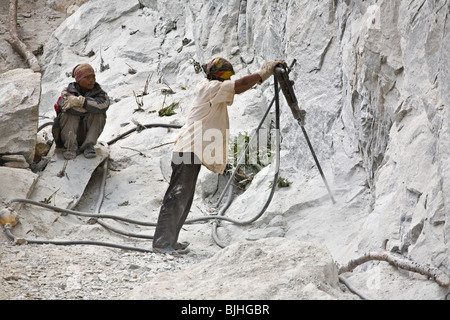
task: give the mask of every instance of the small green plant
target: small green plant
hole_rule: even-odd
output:
[[[260,145],[257,141],[253,144],[245,154],[244,159],[241,163],[239,169],[236,173],[235,178],[236,179],[235,183],[238,188],[245,191],[251,183],[256,174],[263,169],[263,168],[271,163],[272,155],[270,145],[270,141],[268,141],[267,145]],[[243,155],[243,153],[250,142],[250,137],[247,132],[237,134],[239,135],[232,140],[230,148],[231,149],[230,156],[230,165],[227,166],[227,172],[232,172]]]
[[[47,198],[43,198],[45,199],[39,202],[46,204],[50,204],[53,197],[57,195],[55,194],[61,189],[58,189]]]
[[[179,107],[179,102],[174,102],[169,105],[169,106],[161,108],[158,112],[158,115],[161,117],[167,116],[171,116],[177,113],[174,110]]]
[[[287,179],[288,178],[278,177],[277,182],[277,187],[281,188],[285,187],[289,187],[292,182]],[[272,180],[269,184],[269,188],[272,188],[273,184],[273,182]]]

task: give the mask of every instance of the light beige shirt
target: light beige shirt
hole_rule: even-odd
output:
[[[181,129],[180,133],[175,142],[174,152],[192,152],[201,160],[202,164],[210,170],[217,173],[223,173],[226,167],[228,152],[228,138],[229,120],[227,106],[231,106],[234,100],[235,88],[235,80],[230,80],[222,81],[203,79],[196,87],[194,91],[194,98],[186,124]]]

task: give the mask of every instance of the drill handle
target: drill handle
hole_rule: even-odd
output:
[[[285,62],[284,64],[280,64],[275,67],[274,73],[277,79],[280,84],[281,89],[284,95],[293,115],[296,120],[304,124],[304,120],[306,113],[305,111],[299,108],[298,103],[293,87],[294,82],[289,79],[288,71],[289,70]]]

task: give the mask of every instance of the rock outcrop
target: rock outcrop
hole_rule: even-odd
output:
[[[39,111],[38,107],[41,89],[41,74],[33,72],[31,69],[16,69],[0,74],[0,94],[3,98],[0,107],[0,115],[1,119],[0,128],[0,155],[23,155],[28,163],[32,163],[34,159],[35,149],[37,136]]]
[[[131,291],[120,298],[128,300],[153,300],[177,299],[182,300],[206,300],[210,299],[229,300],[323,300],[354,299],[351,294],[342,292],[339,288],[337,270],[332,257],[326,247],[316,244],[280,238],[267,238],[256,241],[236,243],[228,247],[213,257],[185,270],[174,273],[167,273],[160,276],[140,287]]]

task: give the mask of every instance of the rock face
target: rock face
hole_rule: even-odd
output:
[[[73,80],[69,75],[76,63],[90,62],[96,70],[98,81],[115,102],[108,112],[108,123],[101,138],[108,140],[129,129],[125,126],[135,117],[140,123],[159,122],[152,113],[170,100],[179,102],[179,111],[169,122],[183,123],[190,105],[192,89],[202,77],[198,65],[218,56],[228,58],[233,64],[238,77],[258,71],[264,61],[284,59],[289,63],[296,58],[297,63],[291,73],[300,105],[307,111],[306,128],[338,203],[332,205],[301,131],[283,100],[282,105],[281,175],[292,181],[291,187],[279,189],[262,219],[244,229],[224,224],[220,236],[230,242],[274,236],[321,243],[327,246],[335,259],[342,262],[380,246],[384,239],[389,239],[387,249],[449,272],[450,152],[448,148],[450,141],[450,70],[449,66],[450,38],[450,1],[362,1],[257,1],[251,0],[209,1],[192,1],[112,0],[106,9],[103,1],[92,0],[82,6],[59,27],[44,48],[42,90],[40,113],[51,117],[53,105],[65,85]],[[255,128],[273,95],[271,80],[237,97],[230,111],[231,133],[249,132]],[[256,176],[251,187],[230,206],[226,215],[245,220],[264,204],[272,169],[268,166]],[[132,146],[136,149],[174,140],[176,132],[158,131],[145,139],[135,135]],[[203,172],[197,200],[208,204],[207,183],[215,176]],[[158,199],[144,203],[139,196],[133,206],[146,212],[159,208]],[[141,111],[137,112],[134,94],[140,93],[149,79],[148,95],[143,95]],[[143,185],[138,192],[149,194],[152,187]],[[176,92],[172,95],[160,95],[168,87]],[[164,163],[169,147],[158,155]],[[117,194],[111,192],[110,199],[120,195],[118,186]]]
[[[35,73],[30,69],[15,69],[10,71],[0,74],[0,96],[9,98],[2,100],[0,107],[0,155],[11,154],[19,154],[24,156],[29,163],[33,163],[38,125],[38,108],[41,88],[40,83],[41,77],[40,73]]]
[[[425,3],[392,2],[384,1],[365,8],[350,7],[353,11],[349,18],[341,43],[343,77],[342,116],[339,120],[342,131],[354,132],[351,143],[356,156],[360,161],[357,165],[365,171],[365,180],[371,195],[367,204],[369,214],[365,227],[373,230],[373,239],[388,238],[391,242],[391,249],[400,251],[414,258],[425,257],[445,270],[449,270],[448,240],[449,236],[447,182],[449,177],[446,172],[449,161],[446,145],[449,135],[447,124],[449,115],[446,109],[450,102],[448,93],[448,49],[450,36],[447,30],[448,24],[449,4],[445,2]],[[350,19],[357,9],[363,9],[358,19]],[[333,142],[339,141],[337,137],[346,138],[335,131]]]

